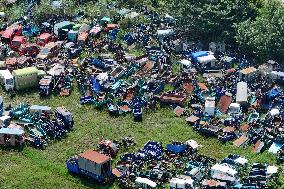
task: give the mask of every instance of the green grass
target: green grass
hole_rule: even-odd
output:
[[[175,62],[174,64],[173,62],[172,68],[173,74],[177,74],[180,73],[181,69],[181,64],[177,62]]]
[[[172,85],[168,84],[166,84],[164,88],[165,93],[166,92],[174,90],[174,87]]]
[[[142,49],[136,48],[132,48],[134,49],[129,50],[129,54],[131,54],[137,57],[140,56],[144,55],[145,53],[146,52]]]
[[[123,116],[116,118],[110,117],[106,111],[101,112],[96,110],[91,106],[81,106],[79,103],[79,94],[75,89],[70,97],[53,97],[44,100],[40,99],[37,93],[32,91],[25,94],[18,95],[11,101],[0,88],[0,94],[4,96],[5,103],[15,105],[21,103],[26,103],[44,105],[55,107],[64,105],[74,114],[75,122],[75,130],[62,140],[53,142],[48,146],[46,150],[37,150],[30,147],[26,147],[21,152],[12,149],[8,150],[0,149],[0,188],[19,188],[23,189],[38,188],[118,188],[116,185],[102,187],[95,184],[92,180],[82,177],[72,175],[68,173],[65,167],[65,160],[71,156],[87,150],[96,148],[97,143],[102,139],[114,139],[126,136],[134,136],[138,145],[130,150],[135,150],[142,147],[148,140],[152,140],[161,141],[164,145],[174,140],[184,141],[190,139],[196,140],[203,145],[200,151],[201,154],[205,154],[218,159],[223,158],[232,152],[246,156],[252,162],[267,162],[275,164],[275,156],[267,152],[258,155],[251,153],[251,147],[244,148],[237,148],[229,144],[223,144],[213,138],[204,137],[192,130],[186,123],[184,119],[175,117],[172,111],[168,109],[161,109],[155,112],[151,111],[147,111],[143,116],[143,123],[134,122],[131,115]],[[277,189],[284,185],[284,179],[283,174],[281,174]]]

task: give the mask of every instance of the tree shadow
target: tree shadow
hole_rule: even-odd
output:
[[[80,182],[85,186],[89,188],[104,189],[108,189],[112,187],[113,185],[114,187],[114,183],[108,183],[108,184],[96,182],[93,178],[82,175],[78,175],[73,173],[67,172],[73,177],[79,179]]]
[[[23,150],[26,145],[16,146],[4,146],[0,145],[0,150],[2,150],[8,152],[22,152]]]

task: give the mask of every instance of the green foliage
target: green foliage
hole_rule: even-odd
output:
[[[7,15],[7,16],[11,22],[12,21],[15,20],[24,15],[24,4],[22,3],[17,3],[19,4],[9,5],[11,6],[2,5],[5,7],[0,7],[1,11],[4,11]]]
[[[122,19],[119,23],[120,24],[120,28],[124,30],[130,30],[132,26],[134,26],[142,23],[145,24],[151,23],[150,22],[150,20],[145,17],[146,16],[140,15],[136,17],[131,19],[132,18],[126,18]]]
[[[100,11],[97,7],[94,2],[90,1],[91,2],[87,2],[82,8],[82,9],[87,16],[88,18],[92,18],[92,19],[97,17],[97,16],[100,12]]]
[[[31,43],[36,43],[37,39],[36,37],[31,37],[26,40]]]
[[[144,1],[138,0],[118,0],[116,1],[121,7],[125,7],[126,6],[130,8],[141,8],[143,6],[151,6],[152,4],[151,0],[142,0]]]
[[[172,64],[172,68],[173,74],[179,74],[181,70],[181,64],[177,62],[175,62]]]
[[[50,1],[40,1],[40,2],[34,10],[33,12],[34,16],[36,19],[35,21],[39,23],[43,22],[46,19],[50,18],[51,15],[58,15],[62,17],[67,17],[67,18],[72,16],[77,12],[79,7],[77,6],[76,1],[70,0],[63,0],[61,1],[62,5],[61,7],[56,9],[52,9],[52,7]]]
[[[164,92],[167,92],[175,90],[174,89],[174,87],[172,85],[168,84],[166,84],[164,88]]]
[[[244,52],[252,55],[259,60],[275,59],[283,62],[284,58],[284,8],[283,3],[277,0],[271,0],[269,1],[265,1],[264,7],[259,10],[259,16],[254,20],[249,19],[237,25],[237,34],[236,39],[239,44],[241,48]]]
[[[123,136],[133,135],[137,142],[136,150],[149,140],[161,141],[165,145],[173,140],[185,141],[191,138],[203,145],[199,153],[220,159],[232,153],[246,156],[250,162],[259,162],[276,163],[275,155],[267,152],[256,155],[251,152],[251,147],[244,148],[237,148],[229,143],[223,144],[214,138],[203,137],[186,124],[184,118],[176,118],[171,110],[162,108],[150,114],[145,113],[145,119],[140,123],[134,122],[131,115],[115,118],[110,117],[105,111],[99,112],[91,106],[81,106],[78,100],[80,96],[78,90],[74,90],[70,97],[64,98],[53,96],[47,99],[41,99],[36,91],[31,91],[25,94],[19,93],[11,101],[1,88],[0,93],[5,99],[6,105],[10,103],[14,105],[24,102],[28,102],[32,104],[45,105],[53,107],[60,106],[65,106],[74,114],[75,124],[75,130],[69,133],[67,137],[59,141],[54,141],[43,152],[26,146],[22,152],[0,149],[0,165],[1,169],[0,180],[0,188],[40,188],[44,187],[51,188],[119,188],[115,185],[100,187],[90,179],[69,174],[65,166],[65,161],[68,157],[86,150],[96,148],[99,139],[116,139]],[[50,1],[43,1],[34,9],[33,13],[38,23],[48,18],[53,14],[69,17],[81,10],[85,12],[90,22],[103,16],[115,16],[116,8],[110,10],[109,6],[117,2],[120,8],[126,8],[146,6],[163,14],[168,13],[177,19],[179,28],[192,39],[203,40],[207,42],[218,41],[234,42],[236,40],[244,52],[253,55],[262,60],[271,58],[284,61],[284,6],[275,0],[266,1],[263,5],[260,0],[155,0],[118,0],[114,1],[110,0],[89,1],[79,5],[74,0],[63,0],[63,8],[56,10],[51,10]],[[1,5],[0,10],[6,12],[11,21],[23,16],[24,8],[23,3],[7,7]],[[121,40],[125,32],[131,31],[131,25],[143,22],[150,22],[145,17],[140,16],[132,20],[126,19],[120,22],[121,30],[117,40]],[[284,186],[284,176],[281,170],[280,178],[270,183],[270,188],[278,188]],[[146,53],[138,48],[134,48],[129,52],[137,56]],[[180,69],[179,64],[173,64],[173,70],[177,73]],[[165,91],[173,90],[173,86],[165,85]],[[198,74],[198,82],[204,82],[204,78]],[[122,151],[113,161],[118,161]],[[88,56],[84,51],[80,57]],[[0,0],[0,4],[5,0]]]
[[[235,35],[234,23],[238,23],[247,19],[250,18],[254,19],[256,15],[257,11],[257,7],[259,6],[258,0],[203,0],[199,1],[191,0],[169,0],[169,6],[171,11],[178,20],[179,26],[183,27],[181,31],[186,33],[194,39],[201,40],[208,42],[215,41],[231,41]]]
[[[271,179],[268,183],[268,188],[272,189],[276,189],[280,188],[282,189],[284,185],[284,180],[281,179],[281,177],[275,177]],[[281,174],[283,174],[283,165],[281,168],[280,166],[278,172]],[[280,174],[276,175],[279,176],[279,175]],[[279,187],[280,186],[282,187]]]
[[[206,81],[204,77],[200,74],[198,74],[197,79],[198,82],[204,83]]]
[[[4,1],[6,0],[0,0],[0,11],[5,11],[6,7],[5,2]]]
[[[136,48],[131,49],[129,52],[131,54],[135,56],[141,56],[145,54],[145,51],[142,49],[136,47]]]

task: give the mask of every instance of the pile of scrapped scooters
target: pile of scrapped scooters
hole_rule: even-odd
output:
[[[274,166],[270,166],[266,164],[255,164],[250,165],[247,159],[235,154],[231,154],[219,161],[203,155],[198,154],[198,150],[201,146],[194,140],[190,140],[183,142],[173,141],[164,148],[161,143],[153,141],[148,141],[143,148],[133,153],[125,153],[120,156],[120,160],[115,164],[115,169],[111,169],[111,157],[115,157],[118,153],[117,141],[103,140],[99,142],[97,151],[91,150],[84,152],[67,160],[67,168],[69,172],[82,175],[88,176],[100,183],[105,183],[116,182],[120,188],[128,189],[135,188],[162,188],[169,183],[172,189],[193,189],[202,188],[207,189],[211,188],[226,189],[230,188],[237,189],[253,188],[258,189],[268,188],[268,182],[278,178],[278,168]],[[125,147],[129,147],[135,144],[133,138],[120,138]],[[95,171],[92,166],[99,167]]]
[[[168,144],[165,150],[156,142],[150,141],[145,144],[144,148],[135,153],[126,154],[121,157],[121,161],[118,162],[116,168],[120,171],[122,176],[118,180],[119,186],[122,188],[144,187],[146,186],[155,188],[164,187],[166,183],[170,183],[171,188],[217,188],[224,189],[231,188],[238,189],[245,188],[249,185],[255,188],[267,188],[269,179],[277,178],[278,172],[278,168],[274,166],[270,166],[261,164],[253,164],[252,167],[248,166],[248,160],[241,156],[232,154],[222,160],[218,163],[214,159],[198,154],[196,149],[197,147],[191,141],[187,143],[175,142]],[[244,174],[250,169],[249,175]],[[265,167],[257,169],[256,167],[261,167]]]
[[[67,109],[63,107],[59,107],[52,111],[50,107],[44,106],[33,105],[31,106],[27,104],[21,104],[14,107],[7,107],[4,112],[2,117],[0,117],[0,138],[4,140],[0,144],[4,146],[22,146],[26,143],[36,148],[43,149],[47,146],[48,142],[60,139],[65,136],[68,132],[72,130],[74,123],[72,115]]]
[[[46,97],[52,94],[56,95],[65,96],[69,96],[71,93],[73,84],[73,75],[68,70],[65,66],[58,64],[53,64],[48,72],[48,75],[44,76],[39,82],[39,93],[41,97]]]
[[[266,164],[264,164],[254,163],[252,166],[250,171],[248,175],[245,179],[243,185],[242,183],[241,188],[268,188],[268,184],[269,180],[273,179],[278,173],[278,168],[274,166],[270,166]]]
[[[283,100],[284,96],[280,87],[272,83],[269,78],[257,73],[253,74],[248,80],[243,80],[240,73],[226,73],[223,77],[209,78],[211,82],[203,83],[199,83],[193,80],[190,88],[194,88],[188,98],[190,98],[189,104],[174,109],[177,116],[184,116],[189,125],[193,127],[197,131],[207,136],[218,138],[222,142],[227,142],[234,141],[234,146],[241,147],[248,145],[253,145],[252,151],[256,153],[262,152],[266,150],[276,154],[280,150],[284,143],[283,136],[282,118],[283,116],[280,111],[283,106]],[[267,85],[263,85],[258,82],[260,80]],[[222,86],[225,82],[226,86]],[[251,91],[257,91],[256,93]]]
[[[72,81],[76,79],[81,96],[80,104],[91,104],[100,109],[107,109],[111,115],[117,116],[131,113],[136,121],[142,121],[143,110],[157,108],[159,104],[172,107],[176,116],[195,117],[195,122],[189,121],[200,132],[211,136],[215,136],[223,142],[248,138],[251,144],[255,145],[256,152],[262,151],[273,143],[283,144],[281,137],[276,139],[276,136],[282,135],[280,122],[282,118],[281,109],[283,105],[283,94],[277,84],[281,82],[282,67],[273,60],[254,68],[248,58],[233,50],[226,50],[225,44],[198,45],[197,43],[189,43],[179,35],[173,18],[143,9],[135,12],[150,22],[139,22],[127,27],[122,24],[127,18],[119,13],[112,17],[100,16],[83,23],[73,17],[66,21],[62,18],[46,20],[38,25],[28,18],[20,18],[17,23],[7,23],[2,29],[1,48],[3,52],[1,58],[1,69],[7,69],[8,73],[27,67],[35,67],[44,73],[33,74],[33,80],[41,79],[39,83],[40,96],[47,96],[53,93],[63,96],[69,96],[72,90]],[[3,82],[7,90],[13,88],[20,88],[24,89],[38,86],[38,80],[36,86],[19,86],[20,81],[16,78],[14,82]],[[272,125],[268,130],[264,127],[259,127],[263,114],[269,114],[265,124]],[[36,37],[36,44],[26,43],[30,37]],[[240,129],[244,125],[241,123],[248,123],[249,129],[244,132]],[[20,54],[20,58],[8,53],[9,49],[13,49],[15,54]],[[6,72],[5,79],[10,81],[13,77]],[[24,81],[31,77],[29,75],[20,77]],[[8,83],[15,84],[15,86],[8,85]]]
[[[24,90],[39,86],[40,96],[47,96],[53,93],[62,96],[70,96],[74,77],[80,92],[80,104],[92,105],[99,109],[105,109],[113,116],[132,114],[135,120],[142,121],[143,110],[154,109],[164,106],[171,107],[177,117],[183,117],[196,131],[208,136],[216,137],[223,142],[232,142],[236,147],[253,146],[252,151],[258,153],[267,150],[278,155],[279,163],[284,159],[284,135],[283,112],[284,96],[280,86],[283,81],[283,67],[273,60],[254,67],[249,59],[234,50],[226,50],[225,44],[198,45],[197,43],[189,43],[180,36],[175,24],[175,19],[144,8],[135,12],[145,19],[126,28],[120,23],[130,20],[128,16],[118,14],[112,18],[100,15],[84,23],[76,16],[67,20],[59,16],[55,19],[48,19],[41,23],[35,23],[32,18],[33,6],[27,9],[27,15],[10,22],[6,22],[0,29],[1,35],[0,49],[1,83],[7,91],[14,90]],[[217,164],[212,159],[198,155],[192,146],[193,140],[187,143],[173,142],[164,149],[161,143],[151,141],[145,144],[144,148],[135,153],[129,153],[122,156],[117,168],[121,173],[118,185],[133,187],[135,182],[138,186],[149,183],[153,187],[157,185],[162,186],[172,178],[172,188],[177,188],[177,184],[186,185],[201,185],[206,188],[238,187],[239,170],[243,166],[236,160],[240,157],[232,156]],[[33,146],[43,148],[49,139],[60,139],[73,127],[72,114],[62,107],[53,113],[49,107],[34,107],[26,105],[20,105],[9,109],[9,113],[1,117],[0,145],[22,145],[24,140],[31,141]],[[81,159],[73,158],[69,166],[73,168],[73,172],[87,174],[89,170],[85,169],[84,159],[89,158],[100,171],[88,175],[101,180],[104,175],[111,175],[110,164],[111,159],[106,154],[113,156],[117,155],[117,149],[135,143],[126,141],[102,141],[99,145],[99,152],[90,152],[80,155]],[[254,165],[244,185],[255,185],[255,179],[265,184],[256,184],[256,188],[263,188],[270,176],[271,167]],[[36,44],[27,43],[32,36],[36,38]],[[10,119],[17,120],[17,124],[10,124]],[[94,154],[99,159],[91,159]],[[129,10],[130,14],[135,10]]]

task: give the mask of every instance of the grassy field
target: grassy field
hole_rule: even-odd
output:
[[[10,103],[14,105],[21,103],[26,103],[43,105],[47,105],[52,107],[65,106],[73,113],[75,120],[75,130],[67,135],[67,137],[59,141],[55,141],[48,146],[46,150],[37,150],[30,147],[26,147],[21,152],[14,150],[0,149],[0,188],[9,188],[13,189],[20,188],[22,189],[39,188],[117,188],[117,186],[99,186],[89,179],[74,176],[69,174],[65,167],[65,160],[72,155],[77,154],[85,150],[95,148],[100,139],[114,139],[125,136],[134,136],[138,146],[130,150],[141,148],[146,141],[151,140],[161,141],[164,145],[173,140],[177,140],[184,141],[190,139],[196,140],[203,145],[200,151],[201,154],[205,154],[218,159],[222,158],[231,153],[236,153],[246,156],[252,162],[267,162],[275,164],[275,156],[266,152],[258,155],[251,153],[251,147],[247,147],[246,149],[236,148],[230,144],[222,144],[215,139],[204,137],[193,131],[191,127],[187,125],[184,118],[176,118],[170,109],[163,109],[153,112],[146,112],[142,123],[134,122],[131,115],[123,117],[113,118],[109,116],[107,112],[101,112],[96,110],[91,106],[81,106],[79,103],[79,94],[75,89],[70,97],[52,97],[48,99],[40,99],[36,91],[31,91],[25,93],[27,94],[18,94],[12,101],[0,88],[0,95],[3,96],[6,104]],[[284,177],[282,172],[279,181],[277,188],[281,188],[284,184]]]

